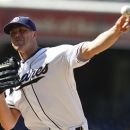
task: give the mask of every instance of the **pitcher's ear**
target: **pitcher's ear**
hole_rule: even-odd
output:
[[[36,31],[34,31],[33,36],[34,37],[38,38],[37,37],[37,35],[38,35]]]

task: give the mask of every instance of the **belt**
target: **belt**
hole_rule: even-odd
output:
[[[82,127],[79,127],[75,128],[75,130],[83,130],[83,128]]]

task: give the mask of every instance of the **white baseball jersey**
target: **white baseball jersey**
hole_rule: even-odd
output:
[[[76,85],[74,77],[73,69],[82,66],[89,61],[78,61],[77,57],[80,49],[83,43],[74,46],[70,45],[62,45],[55,47],[43,48],[38,51],[31,57],[27,61],[21,62],[21,66],[19,70],[20,79],[23,84],[27,85],[18,90],[14,90],[12,94],[9,94],[9,91],[6,92],[7,96],[6,100],[9,105],[16,108],[20,110],[25,120],[25,124],[29,129],[34,130],[74,130],[74,128],[81,126],[86,130],[88,130],[87,120],[84,115],[80,100],[77,92]]]

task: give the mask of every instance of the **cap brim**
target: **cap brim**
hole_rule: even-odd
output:
[[[12,22],[14,23],[10,23],[6,25],[5,24],[4,31],[6,34],[10,34],[10,32],[12,29],[13,28],[18,25],[20,25],[24,26],[28,28],[30,28],[30,27],[22,23],[16,22]]]

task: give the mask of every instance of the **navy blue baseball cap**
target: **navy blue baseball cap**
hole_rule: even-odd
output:
[[[29,17],[19,16],[14,18],[13,18],[8,24],[4,26],[4,31],[6,34],[10,34],[11,29],[17,25],[22,25],[32,30],[32,31],[36,31],[36,27],[34,23]]]

